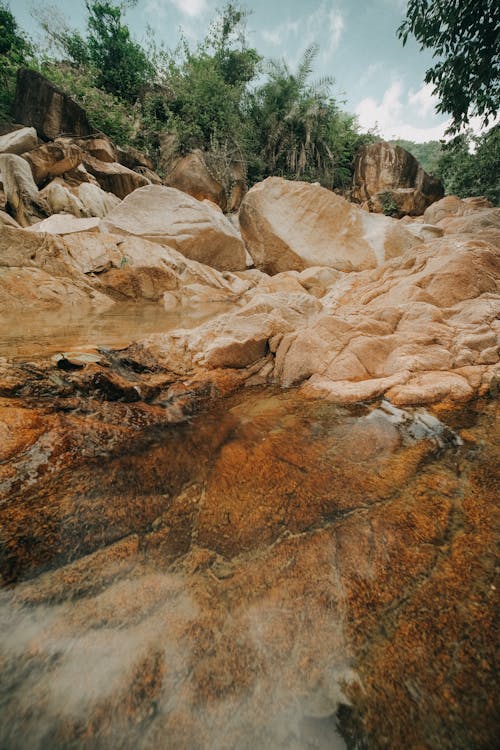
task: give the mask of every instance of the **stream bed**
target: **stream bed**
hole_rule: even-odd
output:
[[[2,589],[0,593],[0,747],[4,750],[294,750],[362,748],[493,748],[495,741],[494,621],[497,596],[494,578],[498,446],[495,442],[496,403],[486,400],[463,407],[401,410],[384,400],[347,407],[301,397],[297,391],[247,388],[174,425],[159,406],[93,399],[0,399],[0,414],[13,436],[0,453],[0,528]]]

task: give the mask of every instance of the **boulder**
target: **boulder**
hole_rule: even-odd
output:
[[[82,203],[77,196],[73,194],[69,188],[64,183],[64,181],[54,180],[40,191],[40,196],[47,202],[51,214],[70,214],[76,217],[88,217],[88,213]]]
[[[197,149],[178,159],[173,161],[165,179],[165,184],[183,191],[200,200],[207,199],[216,204],[224,211],[232,212],[238,210],[247,188],[245,170],[242,163],[232,162],[224,165],[224,176],[222,177],[211,167],[214,157],[210,152],[206,153]]]
[[[440,220],[436,229],[441,229],[445,235],[464,234],[468,234],[478,238],[481,238],[500,246],[500,208],[484,208],[458,216],[451,216]]]
[[[360,147],[356,157],[354,168],[352,199],[359,203],[368,203],[369,210],[379,213],[386,213],[397,216],[410,215],[421,215],[429,205],[441,198],[445,192],[441,182],[424,171],[414,156],[401,147],[382,141]]]
[[[48,218],[27,228],[28,231],[60,235],[84,232],[100,232],[100,219],[95,217],[89,218],[79,218],[73,215],[66,213],[61,213],[52,215]]]
[[[20,155],[37,147],[38,143],[38,137],[35,129],[31,127],[25,127],[6,134],[0,137],[0,153],[10,153]]]
[[[176,189],[163,186],[150,185],[139,189],[123,200],[121,204],[111,211],[103,222],[103,227],[113,233],[133,235],[172,247],[187,257],[223,271],[230,270],[243,270],[245,266],[245,254],[243,242],[231,224],[220,212]]]
[[[74,143],[85,152],[94,158],[102,162],[111,163],[118,161],[117,154],[117,149],[111,141],[103,135],[98,136],[92,136],[78,139],[74,139]]]
[[[251,189],[244,198],[240,211],[240,227],[245,244],[257,267],[267,273],[272,274],[290,270],[302,271],[309,266],[327,266],[343,271],[354,271],[375,267],[388,259],[399,255],[418,243],[418,239],[396,220],[368,213],[337,195],[317,185],[301,182],[292,182],[279,178],[269,178]]]
[[[485,198],[477,197],[462,199],[453,195],[449,195],[434,203],[426,209],[423,218],[425,223],[437,225],[444,219],[463,216],[473,213],[478,210],[492,208],[492,203]]]
[[[82,136],[91,134],[92,130],[85,111],[61,89],[36,71],[22,68],[18,70],[16,93],[14,105],[14,115],[18,121],[34,127],[40,136],[48,140],[52,140],[63,134]]]
[[[17,228],[21,228],[19,224],[8,214],[4,211],[0,209],[0,227],[5,226]]]
[[[135,169],[138,167],[144,167],[150,170],[155,169],[152,161],[149,157],[138,150],[130,146],[125,149],[120,147],[115,147],[116,155],[115,161],[117,161],[124,166],[130,169]]]
[[[78,167],[82,161],[84,154],[78,146],[70,144],[66,144],[58,142],[52,142],[38,147],[23,155],[30,165],[33,175],[34,180],[38,186],[57,176],[61,175]]]
[[[138,188],[149,185],[149,180],[145,177],[127,168],[116,162],[111,163],[101,161],[87,154],[84,158],[83,163],[86,170],[95,177],[100,186],[106,191],[113,193],[121,199],[124,198]]]
[[[112,193],[104,190],[97,185],[89,182],[82,182],[77,188],[71,188],[73,193],[77,195],[88,216],[98,217],[103,218],[120,203],[120,199]]]
[[[2,176],[3,187],[6,198],[6,204],[9,212],[21,226],[26,227],[48,216],[50,212],[49,206],[40,194],[34,181],[30,167],[26,160],[16,154],[0,154],[0,172]]]

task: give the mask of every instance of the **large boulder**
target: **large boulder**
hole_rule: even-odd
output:
[[[40,194],[34,181],[30,167],[26,160],[16,154],[0,154],[0,172],[2,176],[3,188],[6,198],[6,204],[9,212],[21,226],[26,227],[48,216],[50,212],[49,206]]]
[[[31,150],[38,145],[38,137],[35,129],[31,127],[24,127],[4,135],[0,137],[0,153],[11,153],[19,155]]]
[[[251,189],[244,198],[240,211],[240,227],[247,248],[257,267],[267,273],[274,274],[290,270],[301,271],[310,266],[327,266],[344,271],[355,271],[375,267],[388,259],[399,255],[418,243],[418,239],[396,220],[387,217],[370,214],[330,191],[319,186],[301,182],[290,182],[280,178],[269,178]]]
[[[16,94],[14,105],[14,115],[18,121],[34,127],[40,136],[48,140],[52,140],[63,134],[68,134],[80,136],[89,135],[92,131],[85,111],[63,91],[37,71],[22,68],[18,70]]]
[[[491,202],[482,197],[477,197],[462,199],[454,195],[449,195],[434,203],[425,210],[423,217],[425,223],[437,225],[444,219],[459,217],[470,214],[482,209],[492,208]]]
[[[40,195],[46,200],[52,214],[71,214],[76,217],[98,217],[103,218],[120,203],[120,199],[112,193],[104,191],[97,185],[90,182],[83,182],[76,185],[61,178],[56,178],[40,191]]]
[[[125,167],[117,162],[105,162],[86,154],[83,163],[86,170],[95,177],[100,186],[106,191],[113,193],[121,199],[124,198],[135,190],[139,188],[150,184],[149,180],[136,172]]]
[[[174,161],[164,181],[166,185],[176,188],[191,195],[199,200],[209,200],[217,205],[224,211],[232,212],[238,210],[247,188],[245,170],[242,163],[234,161],[223,164],[223,175],[219,174],[220,169],[214,169],[215,157],[211,152],[205,153],[198,149]]]
[[[352,198],[359,203],[366,203],[369,210],[379,213],[387,213],[395,216],[414,215],[421,215],[429,205],[443,197],[444,190],[441,182],[424,171],[414,156],[401,147],[381,141],[361,147],[357,154],[354,167]]]
[[[30,165],[36,184],[40,186],[51,179],[74,169],[80,165],[84,155],[81,149],[76,145],[59,142],[51,142],[38,147],[23,155]]]
[[[103,222],[103,227],[113,233],[134,235],[174,248],[187,257],[223,271],[230,270],[243,270],[245,266],[245,252],[243,242],[235,229],[220,211],[207,205],[176,189],[163,186],[150,185],[136,190],[111,211]]]

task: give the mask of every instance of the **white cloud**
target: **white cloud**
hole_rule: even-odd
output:
[[[192,18],[200,15],[207,10],[208,6],[207,0],[149,0],[146,6],[146,11],[157,18],[164,18],[168,13],[168,5],[173,6],[184,15]]]
[[[401,81],[397,80],[385,91],[380,102],[371,97],[364,98],[357,106],[356,111],[362,129],[371,129],[376,127],[381,136],[387,140],[401,138],[420,142],[443,139],[445,131],[449,124],[449,120],[434,124],[428,124],[434,110],[435,99],[425,85],[416,92],[405,92]]]
[[[282,54],[292,66],[299,60],[304,49],[315,43],[320,43],[321,53],[321,62],[325,64],[338,47],[345,28],[344,18],[341,12],[334,3],[323,0],[319,6],[312,12],[307,15],[305,19],[293,21],[289,19],[275,27],[261,32],[262,38],[269,43],[283,48]],[[294,50],[290,54],[290,49]]]
[[[285,44],[290,37],[298,35],[300,28],[299,21],[295,21],[287,20],[273,29],[262,31],[262,37],[267,41],[277,46]]]

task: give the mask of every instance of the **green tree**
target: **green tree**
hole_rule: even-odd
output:
[[[438,62],[426,71],[425,82],[434,84],[434,91],[440,98],[437,111],[450,114],[452,118],[450,132],[455,132],[468,123],[471,115],[477,115],[483,118],[484,125],[488,125],[489,119],[498,112],[500,101],[500,62],[499,47],[500,5],[497,0],[409,0],[406,18],[397,31],[404,45],[411,33],[422,47],[433,49]]]
[[[18,67],[27,63],[33,55],[33,49],[31,44],[20,29],[8,5],[0,1],[0,121],[9,119],[15,91],[16,74]]]
[[[438,163],[439,173],[444,183],[447,194],[454,194],[463,198],[473,196],[485,196],[497,206],[500,202],[500,185],[497,177],[500,172],[500,126],[497,125],[481,135],[474,137],[470,130],[458,136],[445,146]]]

